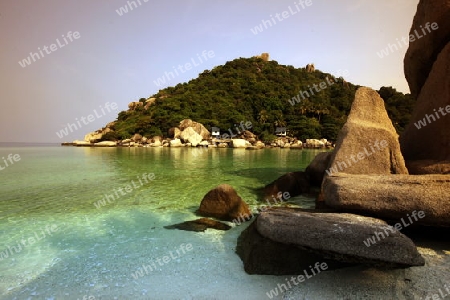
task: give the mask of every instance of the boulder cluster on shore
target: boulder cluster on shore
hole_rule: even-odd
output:
[[[431,235],[434,230],[450,229],[450,151],[450,117],[442,112],[450,98],[450,2],[446,0],[421,0],[410,32],[416,31],[426,22],[436,22],[440,28],[410,45],[405,58],[405,76],[417,101],[410,123],[402,134],[398,135],[389,117],[383,100],[377,92],[367,87],[360,87],[356,92],[348,118],[339,134],[333,151],[320,153],[305,170],[286,174],[263,188],[264,204],[253,211],[232,186],[223,183],[206,193],[196,212],[202,219],[173,225],[165,228],[200,231],[210,228],[229,231],[247,221],[253,221],[241,234],[237,242],[236,252],[242,260],[246,273],[253,274],[289,275],[299,274],[321,261],[330,270],[359,264],[387,268],[406,268],[423,266],[428,263],[408,234],[413,227]],[[99,142],[99,132],[87,135],[85,141],[71,143],[76,146],[183,147],[227,147],[253,149],[276,147],[296,149],[305,147],[318,148],[332,146],[327,140],[308,140],[304,143],[290,137],[280,137],[267,145],[246,129],[235,138],[227,139],[214,138],[202,124],[184,119],[179,126],[169,131],[169,140],[154,136],[151,140],[138,135],[128,140],[117,142]],[[295,196],[309,193],[312,186],[318,187],[315,209],[306,209],[272,206]],[[419,120],[426,124],[423,128],[416,126]]]
[[[308,139],[304,142],[292,137],[284,136],[277,137],[274,141],[266,142],[259,140],[257,135],[248,130],[242,131],[230,138],[230,135],[226,134],[213,137],[203,124],[187,119],[181,121],[178,127],[171,128],[169,131],[169,138],[164,138],[160,136],[155,136],[150,138],[137,134],[128,139],[117,141],[101,141],[105,133],[110,132],[114,122],[107,125],[104,129],[93,132],[86,135],[83,141],[77,141],[61,143],[65,146],[90,147],[189,147],[233,148],[245,148],[249,150],[255,150],[274,147],[294,149],[311,148],[332,148],[333,144],[329,141],[325,139]]]
[[[404,268],[424,266],[426,261],[408,235],[412,227],[431,234],[436,230],[450,229],[450,175],[449,132],[450,116],[430,117],[439,109],[448,105],[450,80],[450,41],[449,3],[442,0],[434,0],[439,9],[432,9],[421,0],[411,31],[415,30],[425,21],[436,21],[440,26],[440,31],[431,33],[410,47],[405,58],[405,75],[417,100],[411,122],[399,137],[387,113],[383,100],[377,92],[367,87],[357,89],[348,119],[339,134],[334,151],[320,153],[303,172],[292,172],[284,175],[265,187],[263,191],[265,199],[269,205],[261,205],[254,213],[233,188],[223,184],[208,192],[201,202],[197,214],[203,217],[200,222],[204,227],[221,228],[216,222],[231,221],[237,226],[248,221],[254,221],[241,233],[237,243],[236,252],[243,261],[245,271],[250,274],[293,275],[298,274],[319,262],[325,262],[329,270],[360,264],[386,268]],[[272,207],[273,201],[283,201],[284,195],[293,196],[309,193],[311,185],[319,188],[315,209],[304,209],[288,207]],[[417,127],[414,123],[427,118],[429,125],[424,128]],[[208,225],[204,218],[214,218],[218,220]],[[189,231],[189,226],[179,227]]]
[[[295,275],[318,262],[325,262],[330,270],[361,264],[385,268],[405,268],[425,265],[425,261],[412,240],[401,230],[407,227],[450,228],[450,194],[442,191],[450,191],[450,177],[446,175],[409,175],[400,149],[399,138],[385,109],[383,101],[376,91],[362,86],[357,92],[347,121],[340,133],[334,151],[320,153],[303,172],[293,172],[282,176],[263,189],[264,199],[269,205],[262,205],[253,212],[232,186],[222,184],[208,192],[202,200],[197,213],[202,219],[174,225],[165,228],[200,231],[210,228],[224,230],[231,229],[219,221],[231,222],[236,226],[248,221],[254,221],[241,234],[238,240],[236,252],[243,261],[245,271],[250,274]],[[315,209],[305,209],[275,206],[293,196],[309,193],[311,185],[320,188]],[[372,145],[372,152],[358,160],[349,158],[362,153],[361,145]],[[386,141],[385,147],[377,146],[380,140]],[[334,173],[326,172],[337,166]]]

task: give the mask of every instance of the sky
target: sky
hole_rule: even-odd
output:
[[[50,142],[57,143],[83,139],[85,134],[101,128],[115,119],[120,111],[128,109],[128,103],[149,97],[163,88],[185,82],[197,77],[199,73],[240,57],[251,57],[268,51],[272,60],[299,68],[311,62],[319,70],[340,76],[353,83],[378,89],[382,86],[392,86],[403,93],[409,93],[403,70],[403,60],[407,47],[402,45],[382,57],[380,50],[408,35],[419,0],[342,0],[338,1],[320,0],[177,0],[167,1],[145,0],[83,0],[71,1],[49,0],[0,1],[0,138],[0,142]],[[160,77],[166,78],[165,84],[157,84]],[[177,67],[191,64],[191,69]],[[255,32],[257,25],[263,30]]]

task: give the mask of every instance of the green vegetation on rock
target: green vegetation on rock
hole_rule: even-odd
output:
[[[287,127],[288,135],[304,140],[308,138],[324,138],[335,141],[340,129],[345,122],[358,87],[344,80],[318,70],[307,72],[305,68],[296,68],[279,64],[275,61],[266,61],[256,57],[236,59],[225,64],[203,72],[196,79],[161,90],[147,99],[143,98],[138,100],[141,104],[120,113],[112,129],[115,130],[105,135],[102,140],[126,139],[137,133],[149,137],[157,135],[166,136],[169,129],[177,126],[182,119],[190,119],[202,123],[209,129],[214,125],[225,131],[242,121],[252,121],[252,131],[263,139],[272,139],[276,126]],[[385,101],[388,112],[396,128],[399,132],[407,125],[414,102],[410,95],[405,95],[390,87],[382,87],[379,92]],[[301,91],[309,91],[313,91],[308,98],[293,103],[292,98],[298,96]],[[326,87],[317,92],[312,87],[325,81]],[[327,83],[327,78],[335,84]]]

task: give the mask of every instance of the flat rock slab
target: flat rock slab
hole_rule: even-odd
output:
[[[272,209],[261,214],[256,221],[256,228],[261,235],[278,243],[294,245],[302,249],[310,250],[327,258],[348,263],[361,263],[378,266],[395,267],[423,266],[425,262],[423,258],[418,252],[416,247],[410,239],[398,231],[388,226],[386,222],[377,219],[350,214],[322,213],[312,213],[291,209]],[[378,239],[367,247],[367,239],[374,239],[376,231],[384,233],[384,238]]]
[[[446,175],[356,175],[339,173],[325,178],[322,188],[326,205],[343,212],[360,213],[373,216],[379,218],[400,221],[402,218],[410,223],[408,216],[409,214],[414,224],[422,225],[450,227],[450,176]],[[426,217],[415,219],[411,217],[414,211],[423,211]]]
[[[232,228],[228,225],[218,221],[206,218],[200,218],[200,219],[189,221],[168,226],[164,226],[164,228],[169,229],[176,229],[188,231],[203,232],[207,229],[209,228],[213,229],[226,231]]]
[[[304,274],[305,270],[308,270],[318,262],[320,263],[325,262],[328,266],[327,271],[346,267],[354,266],[354,264],[350,264],[328,259],[326,259],[321,255],[308,250],[304,250],[292,245],[276,242],[261,235],[256,228],[256,222],[254,222],[242,232],[238,239],[236,252],[243,262],[245,272],[249,274],[270,275],[293,275]]]

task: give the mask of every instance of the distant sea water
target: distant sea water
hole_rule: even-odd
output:
[[[215,186],[224,183],[232,185],[243,199],[254,209],[259,204],[256,190],[288,172],[303,170],[320,150],[269,149],[254,151],[231,149],[152,148],[104,148],[64,147],[54,144],[4,144],[0,145],[0,166],[5,168],[0,171],[0,299],[82,299],[90,296],[96,299],[204,299],[215,293],[219,295],[231,284],[236,285],[235,295],[248,296],[251,300],[253,295],[265,296],[264,285],[278,282],[275,276],[250,276],[245,274],[240,260],[234,252],[237,237],[246,225],[224,232],[209,230],[204,233],[167,230],[164,226],[198,218],[194,213],[204,195]],[[166,255],[183,244],[193,244],[193,250],[136,279],[132,274],[145,264]],[[304,207],[313,207],[314,199],[301,196],[291,199],[291,203]],[[9,154],[20,154],[20,161],[4,166]],[[95,206],[104,198],[107,194],[111,201]],[[151,173],[153,180],[141,179]],[[224,272],[229,274],[226,279],[222,277]],[[218,297],[213,299],[231,299]]]

